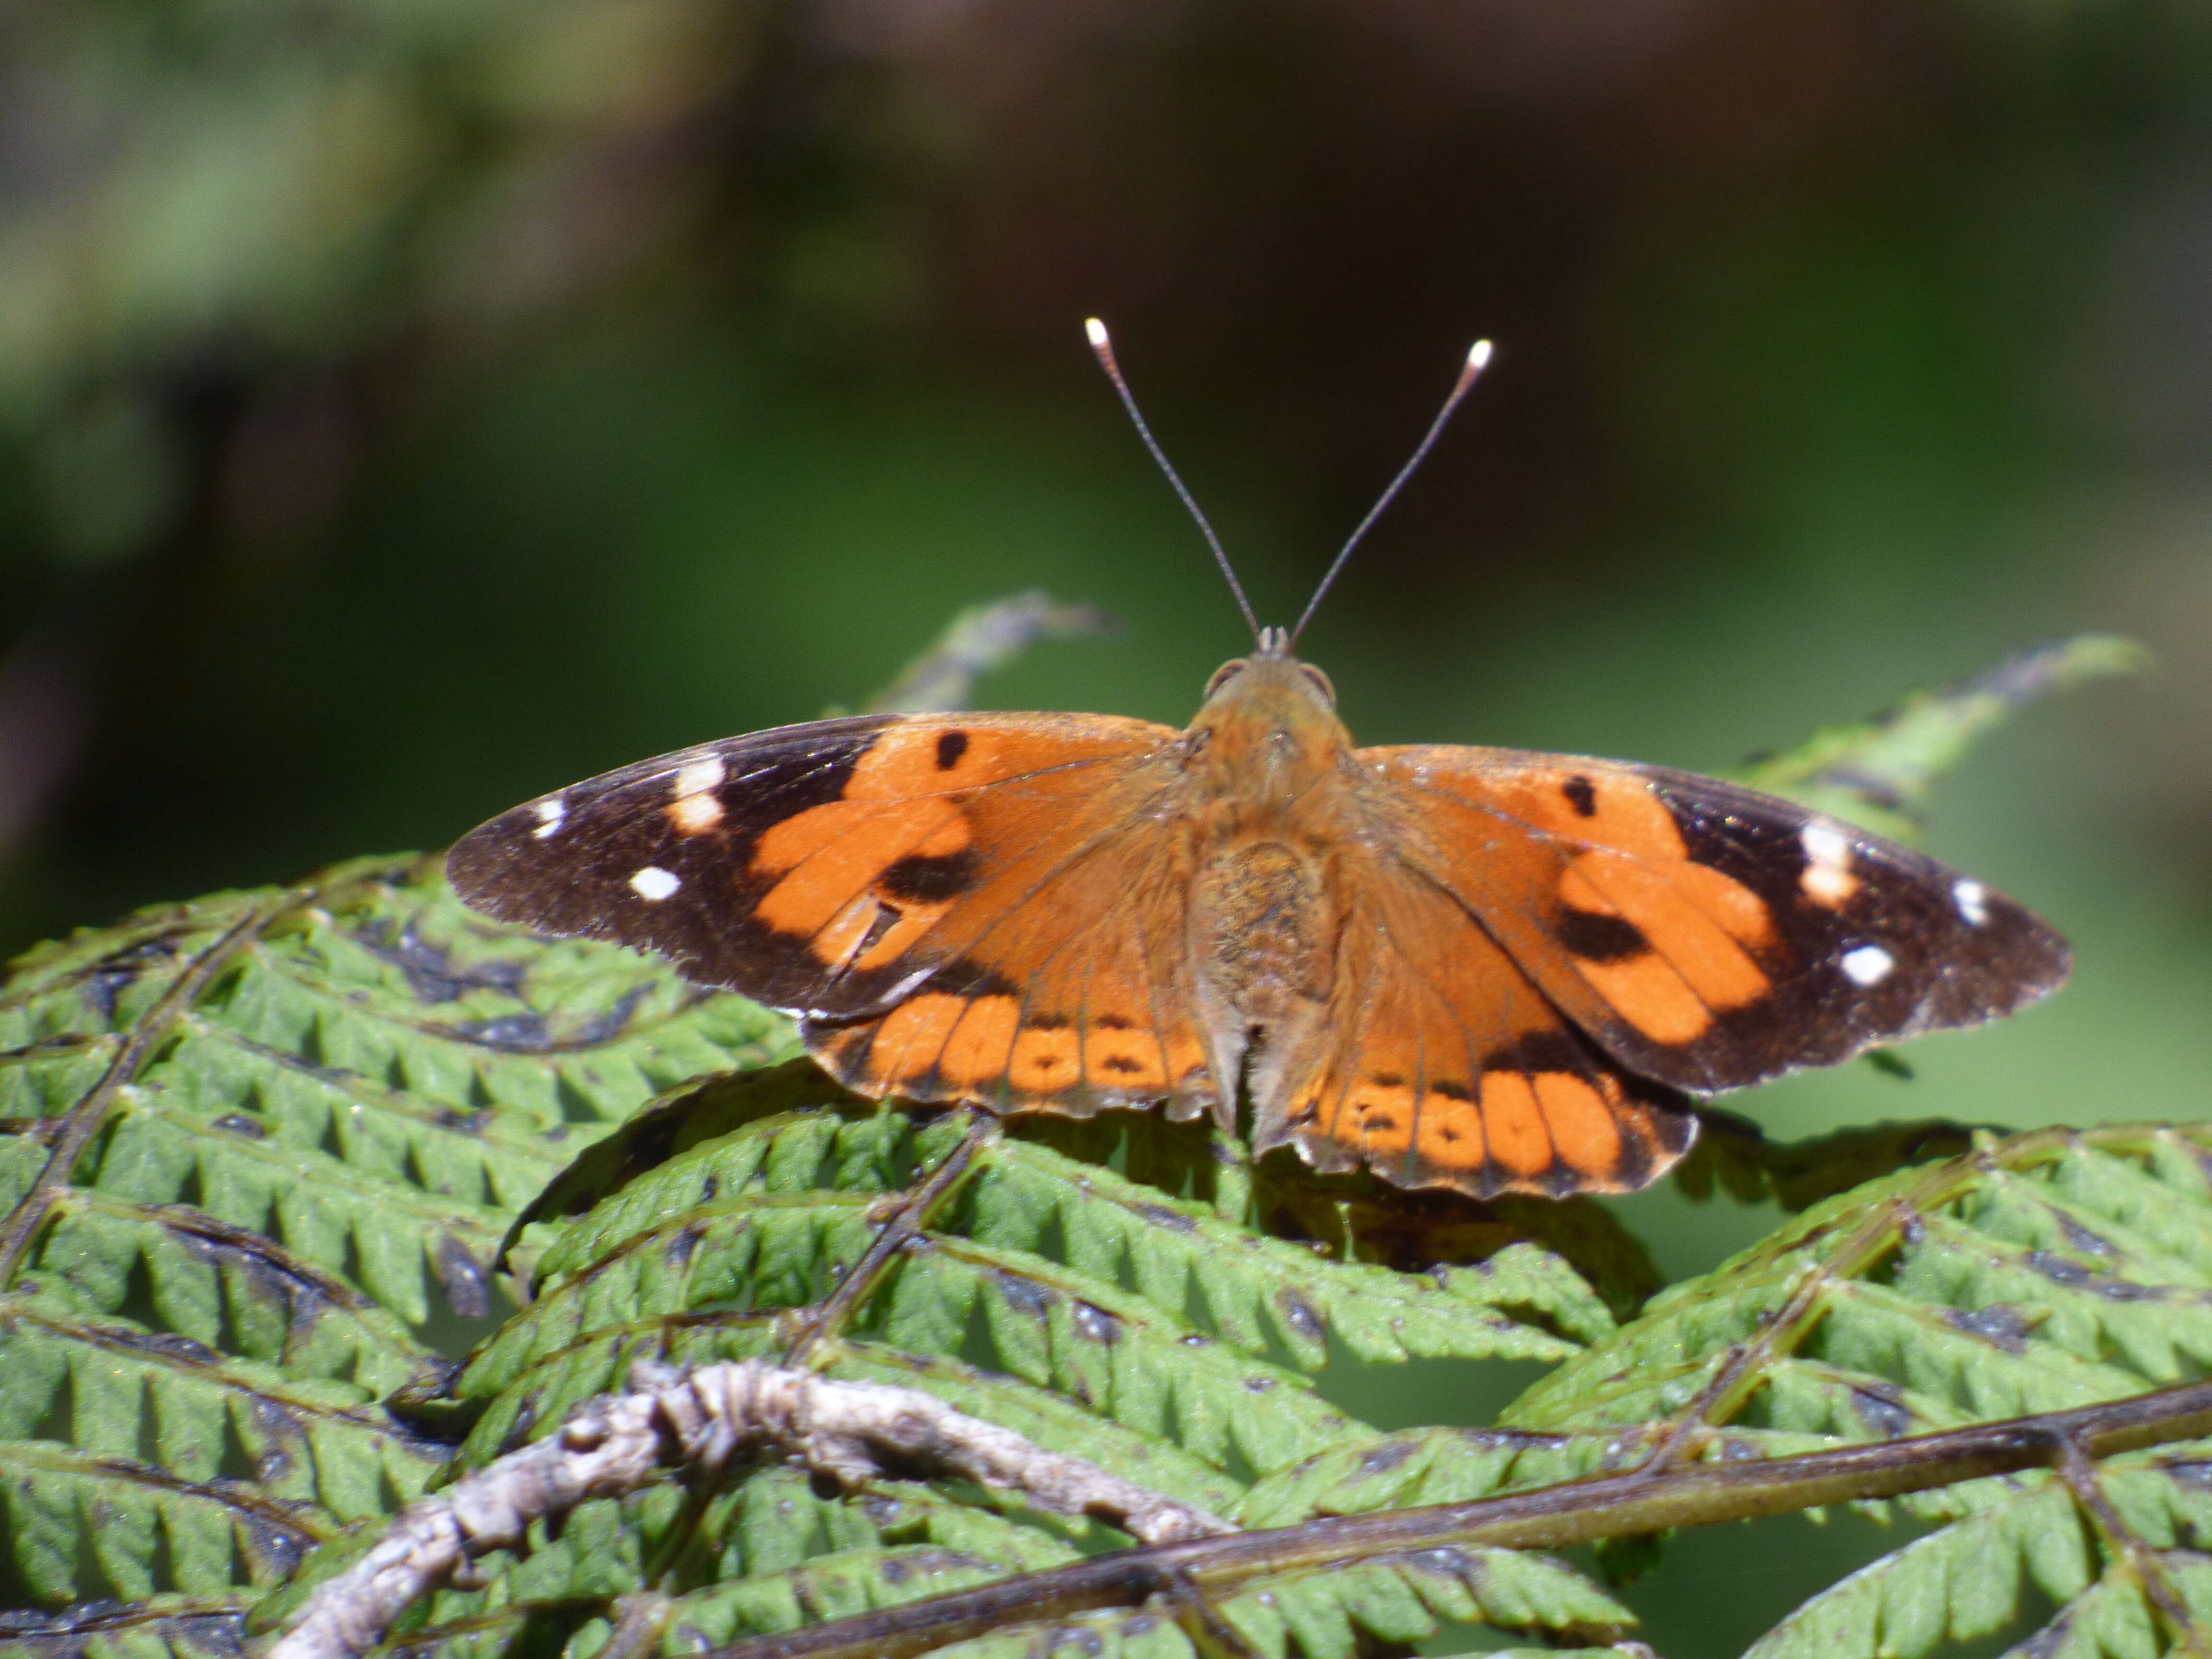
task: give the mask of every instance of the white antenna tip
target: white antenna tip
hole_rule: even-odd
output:
[[[1085,319],[1085,329],[1088,342],[1094,349],[1105,348],[1109,343],[1109,337],[1106,326],[1099,319],[1094,317]]]
[[[1491,360],[1494,349],[1492,342],[1486,338],[1478,340],[1470,349],[1468,359],[1468,368],[1479,371],[1486,367]]]

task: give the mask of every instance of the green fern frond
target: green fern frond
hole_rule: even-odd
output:
[[[371,1391],[355,1383],[298,1376],[251,1360],[225,1357],[179,1335],[151,1333],[131,1323],[74,1315],[54,1303],[27,1296],[9,1308],[9,1368],[0,1395],[0,1440],[58,1440],[91,1455],[140,1459],[181,1480],[201,1484],[226,1476],[251,1481],[270,1499],[318,1506],[341,1523],[386,1515],[418,1494],[446,1461],[446,1449],[421,1441],[383,1412]]]
[[[633,954],[539,945],[483,924],[450,897],[431,860],[363,860],[300,889],[233,895],[146,914],[110,931],[79,935],[23,958],[0,998],[0,1116],[40,1127],[0,1160],[20,1181],[43,1164],[39,1146],[80,1150],[76,1168],[52,1182],[7,1238],[20,1254],[70,1185],[137,1206],[189,1204],[222,1224],[271,1238],[300,1261],[344,1279],[413,1325],[428,1316],[429,1280],[465,1315],[484,1308],[486,1268],[506,1224],[592,1134],[676,1082],[767,1058],[788,1039],[783,1024],[737,998],[706,996]],[[64,1228],[44,1248],[70,1249]]]
[[[1247,1529],[1419,1522],[1423,1506],[1572,1496],[1631,1471],[1757,1466],[2030,1412],[2119,1400],[2212,1371],[2212,1130],[2157,1125],[1978,1140],[1948,1124],[1861,1133],[1812,1150],[1715,1144],[1687,1179],[1817,1206],[1759,1246],[1615,1324],[1650,1288],[1642,1249],[1601,1206],[1445,1210],[1342,1182],[1292,1197],[1287,1166],[1251,1170],[1189,1128],[1142,1116],[1018,1125],[860,1101],[799,1062],[785,1022],[611,946],[534,940],[465,912],[427,860],[363,860],[306,884],[156,910],[32,953],[0,991],[0,1591],[28,1613],[0,1624],[0,1659],[234,1655],[246,1613],[266,1632],[362,1553],[409,1499],[546,1436],[580,1401],[625,1385],[634,1365],[756,1358],[917,1391]],[[767,1455],[704,1483],[681,1476],[580,1505],[413,1607],[384,1651],[453,1659],[667,1657],[865,1613],[924,1619],[932,1597],[999,1586],[1000,1627],[936,1652],[1352,1656],[1467,1622],[1565,1643],[1612,1642],[1633,1620],[1624,1602],[1557,1559],[1469,1534],[1202,1571],[1116,1606],[1036,1609],[1024,1575],[1077,1569],[1128,1540],[951,1476],[898,1465],[848,1491]],[[2036,1654],[2153,1659],[2206,1624],[2212,1446],[2192,1443],[1989,1476],[1888,1501],[1937,1528],[1830,1589],[1769,1636],[1757,1659],[1907,1659],[2033,1625]],[[1419,1358],[1553,1364],[1494,1428],[1379,1431],[1349,1419],[1312,1382],[1329,1362]],[[1854,755],[1918,781],[1994,712],[1982,690],[1820,748],[1822,787]],[[493,1306],[502,1247],[524,1307],[448,1375],[435,1345]],[[1414,1257],[1487,1255],[1479,1266],[1398,1272],[1395,1238]],[[1257,1217],[1291,1217],[1326,1249],[1267,1235]],[[1479,1249],[1434,1251],[1438,1228],[1481,1231]],[[2118,662],[2084,647],[2052,672]]]
[[[98,1455],[40,1438],[0,1445],[0,1516],[5,1526],[4,1590],[12,1604],[53,1607],[101,1601],[136,1602],[164,1592],[200,1595],[246,1585],[265,1592],[285,1581],[307,1550],[337,1531],[317,1506],[285,1503],[232,1480],[185,1480],[132,1457]]]
[[[439,1362],[413,1333],[439,1302],[463,1316],[486,1311],[494,1249],[521,1206],[592,1137],[660,1090],[785,1051],[784,1025],[738,999],[706,996],[629,952],[543,947],[474,919],[446,890],[434,860],[362,860],[296,889],[218,895],[43,947],[17,963],[0,995],[0,1432],[10,1525],[0,1556],[15,1604],[42,1607],[280,1583],[304,1549],[356,1520],[386,1517],[422,1490],[448,1457],[378,1403],[436,1379]],[[99,1642],[134,1641],[118,1624]]]
[[[1659,1421],[1726,1422],[1815,1432],[1851,1442],[2121,1397],[2212,1369],[2212,1182],[2203,1158],[2212,1129],[2182,1124],[2042,1131],[1985,1145],[1961,1159],[1899,1173],[1820,1206],[1716,1271],[1662,1293],[1642,1318],[1548,1376],[1504,1413],[1505,1426],[1555,1432]]]

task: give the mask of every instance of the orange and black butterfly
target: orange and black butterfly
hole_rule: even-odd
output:
[[[1683,1155],[1696,1132],[1689,1100],[1849,1058],[1876,1044],[2003,1015],[2057,988],[2069,968],[2064,942],[2028,911],[1971,878],[1837,820],[1729,783],[1657,767],[1481,746],[1353,747],[1325,676],[1291,654],[1297,632],[1255,628],[1256,650],[1217,672],[1188,730],[1109,715],[994,713],[862,716],[802,724],[676,751],[538,799],[484,823],[452,849],[447,870],[465,902],[503,921],[659,951],[690,977],[792,1013],[818,1061],[861,1093],[1078,1115],[1161,1103],[1173,1118],[1249,1116],[1255,1154],[1287,1144],[1322,1172],[1367,1168],[1395,1185],[1492,1194],[1634,1190]],[[1481,347],[1386,501],[1418,462],[1488,356]],[[1102,330],[1091,340],[1127,401]]]

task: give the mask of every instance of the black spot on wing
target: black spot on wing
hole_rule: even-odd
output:
[[[1626,918],[1561,907],[1553,923],[1556,935],[1570,954],[1588,961],[1602,963],[1617,961],[1640,955],[1650,948],[1644,933]]]
[[[959,958],[944,965],[928,977],[926,988],[932,993],[965,997],[972,999],[990,996],[1020,996],[1023,987],[990,966],[966,958]]]
[[[964,849],[957,853],[940,856],[908,855],[888,866],[877,883],[880,890],[892,900],[924,903],[945,902],[975,885],[979,863],[973,850]]]
[[[969,738],[965,732],[955,730],[942,732],[937,741],[935,754],[936,766],[939,770],[951,770],[956,767],[969,745]]]
[[[1594,787],[1588,777],[1576,775],[1568,779],[1562,787],[1562,792],[1577,814],[1584,818],[1595,816],[1596,800]]]
[[[1550,1072],[1584,1074],[1612,1069],[1588,1040],[1573,1029],[1564,1026],[1522,1032],[1509,1042],[1493,1047],[1481,1056],[1480,1069],[1485,1072],[1503,1071],[1530,1074]]]

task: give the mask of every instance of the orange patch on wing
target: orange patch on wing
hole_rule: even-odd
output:
[[[1138,1090],[1165,1088],[1170,1079],[1162,1047],[1151,1032],[1138,1029],[1106,1027],[1093,1024],[1084,1031],[1082,1058],[1085,1079],[1094,1087],[1109,1090]]]
[[[1002,1078],[1018,1027],[1018,1000],[1010,995],[980,997],[969,1003],[967,1012],[953,1031],[939,1065],[939,1073],[950,1082],[978,1084]]]
[[[926,993],[912,998],[896,1007],[879,1023],[862,1064],[870,1080],[888,1087],[921,1078],[937,1067],[947,1042],[969,1006],[964,998]]]
[[[954,807],[947,817],[920,842],[907,849],[906,855],[935,858],[948,857],[965,850],[972,844],[974,837],[972,826],[965,815]]]
[[[1470,1172],[1480,1168],[1488,1157],[1483,1114],[1474,1102],[1449,1097],[1432,1090],[1423,1094],[1417,1130],[1417,1146],[1419,1155],[1434,1168],[1455,1173]]]
[[[1594,768],[1586,771],[1563,765],[1555,771],[1522,775],[1499,787],[1505,806],[1515,816],[1561,838],[1611,847],[1643,857],[1678,860],[1686,856],[1686,844],[1671,811],[1644,781]],[[1578,778],[1586,787],[1592,811],[1586,815],[1577,809],[1569,785]]]
[[[1002,995],[969,999],[942,994],[923,993],[902,1004],[881,1021],[865,1062],[867,1077],[878,1087],[887,1090],[933,1075],[955,1085],[974,1085],[1002,1077],[1016,1033],[1019,1009],[1016,998]]]
[[[1014,1041],[1006,1071],[1008,1083],[1018,1091],[1042,1094],[1057,1093],[1081,1081],[1079,1034],[1070,1026],[1048,1027],[1032,1025],[1021,1028]]]
[[[1685,859],[1687,846],[1669,808],[1645,784],[1634,779],[1600,777],[1593,779],[1598,808],[1593,818],[1585,820],[1581,837],[1646,858]]]
[[[917,838],[932,831],[945,805],[934,802],[910,804],[903,812],[896,808],[864,810],[839,801],[808,809],[769,827],[757,838],[750,868],[756,876],[786,875],[814,866],[809,879],[819,884],[830,872],[848,872],[854,885],[864,885],[893,860],[878,856],[878,831],[882,829]]]
[[[810,808],[784,819],[763,830],[756,841],[750,865],[752,873],[762,877],[785,873],[857,824],[859,821],[851,805],[840,801]]]
[[[1560,884],[1561,897],[1579,910],[1595,908],[1581,898],[1592,894],[1610,903],[1611,911],[1632,923],[1700,1001],[1712,1008],[1729,1009],[1746,1006],[1768,993],[1771,981],[1727,928],[1678,890],[1674,879],[1686,865],[1671,870],[1594,853],[1577,859]],[[1587,978],[1594,964],[1578,961]]]
[[[1001,733],[982,727],[969,727],[938,717],[887,728],[857,760],[842,794],[847,801],[901,799],[969,787],[999,771],[994,763]]]
[[[848,902],[878,879],[886,869],[920,847],[944,842],[951,852],[966,846],[967,826],[957,806],[940,799],[926,799],[862,809],[838,802],[809,810],[765,830],[756,845],[751,867],[757,873],[783,875],[757,905],[754,915],[777,932],[809,937],[830,922]]]
[[[888,862],[868,837],[852,836],[825,848],[800,865],[767,893],[756,908],[756,916],[779,933],[810,937],[826,927],[872,883]]]
[[[1174,1083],[1181,1083],[1194,1071],[1203,1070],[1208,1063],[1205,1048],[1196,1035],[1186,1026],[1179,1026],[1170,1033],[1164,1046],[1170,1079]]]
[[[1686,1043],[1704,1034],[1713,1024],[1711,1011],[1679,973],[1658,955],[1644,952],[1614,962],[1599,962],[1580,957],[1571,958],[1577,971],[1624,1019],[1653,1040],[1668,1044]]]
[[[1771,945],[1777,937],[1774,916],[1765,902],[1752,890],[1716,868],[1687,861],[1669,872],[1677,888],[1684,890],[1689,900],[1721,926],[1733,939],[1747,946],[1759,948]]]
[[[1487,1071],[1481,1075],[1480,1107],[1490,1160],[1519,1175],[1532,1175],[1552,1164],[1552,1145],[1534,1088],[1526,1074],[1510,1071]]]
[[[1561,901],[1572,908],[1586,914],[1615,916],[1621,915],[1618,906],[1593,884],[1577,865],[1570,865],[1561,876],[1558,885]]]
[[[1366,1078],[1352,1087],[1348,1103],[1363,1150],[1370,1156],[1393,1156],[1405,1153],[1414,1143],[1414,1106],[1413,1089],[1402,1083],[1385,1085]]]
[[[1536,1074],[1534,1082],[1534,1095],[1560,1158],[1580,1174],[1601,1179],[1617,1167],[1621,1150],[1621,1138],[1604,1096],[1585,1079],[1570,1073],[1547,1072]]]
[[[854,964],[860,970],[872,970],[894,962],[916,944],[951,908],[951,902],[927,903],[902,899],[895,907],[898,917]]]
[[[817,960],[830,967],[842,967],[863,943],[880,909],[872,896],[864,895],[849,903],[809,939],[809,949]]]

